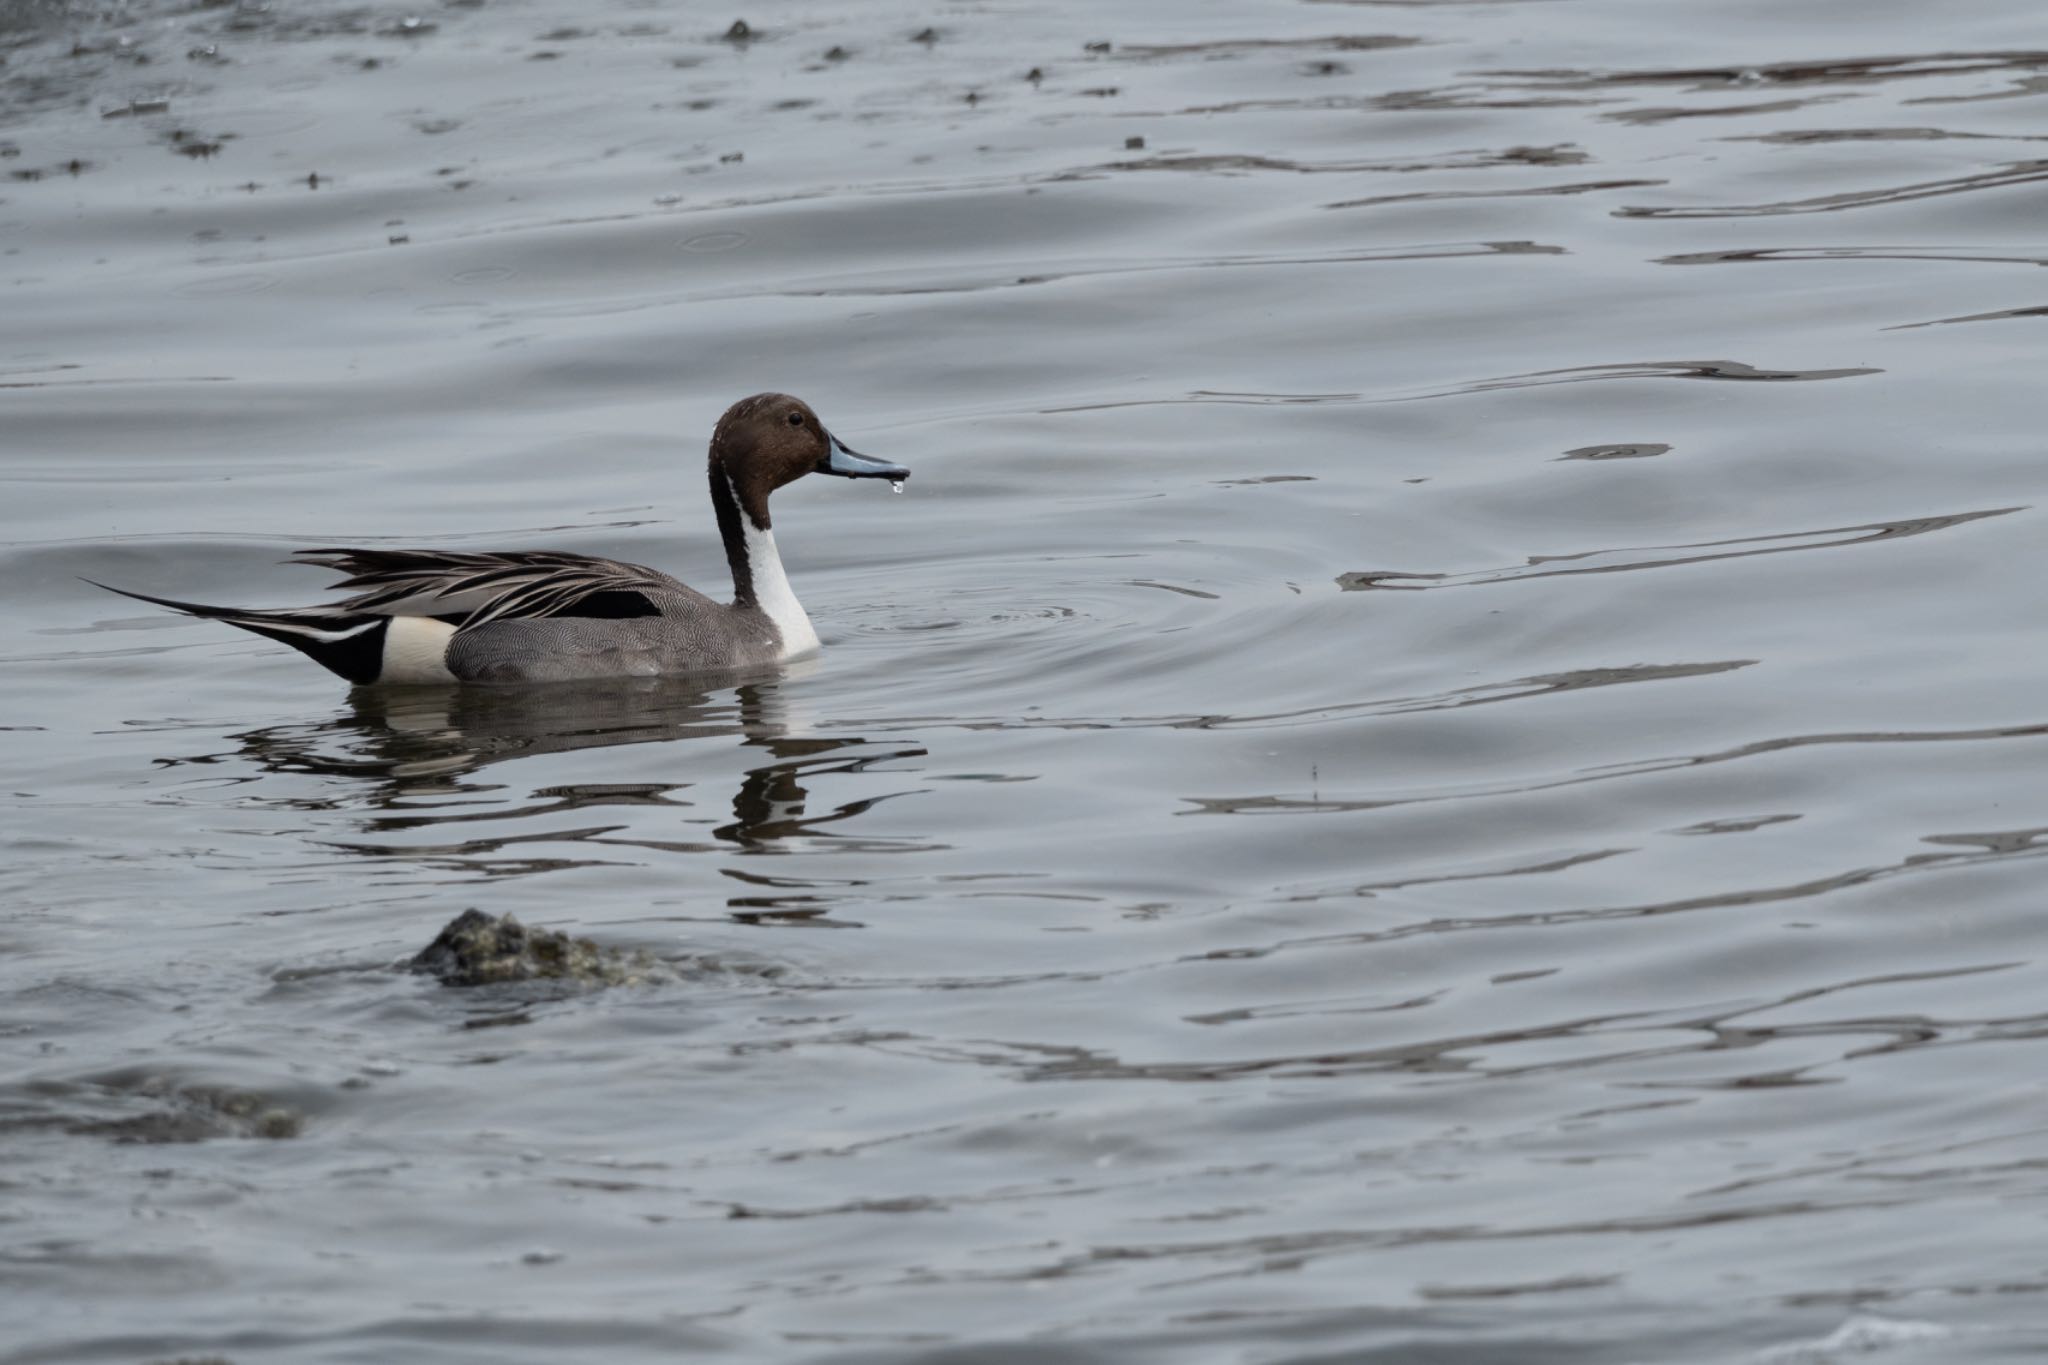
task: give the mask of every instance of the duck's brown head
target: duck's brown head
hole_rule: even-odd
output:
[[[769,529],[768,498],[775,490],[811,472],[854,478],[885,478],[898,483],[911,475],[907,468],[858,454],[834,437],[804,401],[783,393],[762,393],[738,401],[725,412],[714,429],[708,459],[715,503],[722,503],[720,483],[728,485],[739,509],[756,528]]]

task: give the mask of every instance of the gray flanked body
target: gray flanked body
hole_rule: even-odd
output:
[[[772,663],[809,651],[791,648],[776,624],[759,607],[727,607],[677,582],[669,589],[643,593],[660,614],[621,620],[567,616],[498,620],[470,630],[456,630],[447,643],[444,664],[456,680],[489,683],[562,681],[598,677],[652,677],[699,671],[742,669]]]
[[[333,548],[301,552],[294,561],[342,571],[340,587],[359,590],[338,602],[294,611],[247,610],[200,605],[118,589],[110,590],[232,625],[290,644],[354,684],[535,683],[613,677],[645,677],[752,668],[802,656],[818,648],[818,637],[784,573],[767,510],[772,492],[810,472],[901,482],[909,470],[855,453],[830,434],[807,405],[787,395],[767,392],[733,404],[714,429],[708,463],[710,494],[734,583],[734,601],[722,604],[654,569],[619,561],[551,551],[493,553]]]

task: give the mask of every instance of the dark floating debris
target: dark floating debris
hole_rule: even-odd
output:
[[[102,109],[101,114],[102,119],[112,119],[166,113],[170,107],[169,99],[161,98],[153,99],[134,99],[123,105]]]
[[[724,41],[736,44],[743,44],[751,42],[758,36],[756,31],[745,19],[736,19],[721,37]]]
[[[448,924],[428,947],[408,962],[411,970],[435,976],[445,985],[461,987],[536,981],[560,981],[595,986],[638,984],[667,978],[670,971],[644,951],[606,948],[589,939],[523,925],[510,915],[494,917],[470,908]]]
[[[1434,585],[1449,576],[1441,573],[1410,573],[1401,571],[1379,570],[1375,571],[1354,571],[1341,574],[1336,577],[1337,586],[1344,591],[1362,591],[1382,589],[1395,590],[1416,590]]]
[[[831,62],[842,62],[848,60],[852,54],[842,46],[834,45],[823,54],[824,60]]]
[[[939,40],[940,34],[936,28],[929,26],[912,35],[911,41],[931,46]]]
[[[737,164],[744,161],[744,151],[735,151],[729,153],[721,154],[718,159],[721,164]]]
[[[224,142],[234,135],[224,134],[212,139],[204,138],[185,129],[172,129],[168,135],[168,139],[174,151],[194,159],[208,159],[221,151]]]
[[[1565,451],[1558,459],[1563,460],[1609,460],[1653,457],[1671,451],[1672,445],[1663,443],[1616,443],[1575,448]]]
[[[1123,55],[1143,59],[1197,57],[1201,58],[1239,56],[1258,52],[1288,50],[1374,51],[1415,46],[1423,40],[1395,35],[1376,34],[1372,35],[1335,35],[1301,38],[1226,40],[1163,44],[1126,44],[1122,49]],[[1104,43],[1101,50],[1108,51],[1109,45]]]
[[[1757,816],[1733,817],[1706,821],[1671,831],[1679,835],[1704,835],[1749,832],[1772,825],[1799,820],[1802,816],[1797,813],[1778,813]]]
[[[102,55],[123,58],[136,65],[150,65],[152,60],[150,54],[140,49],[134,38],[122,36],[107,42],[74,41],[67,55],[75,59]]]
[[[1093,41],[1084,44],[1084,50],[1090,53],[1105,54],[1112,50],[1112,44],[1107,41]]]
[[[1035,84],[1042,82],[1045,78],[1045,74],[1042,68],[1033,66],[1025,75],[1024,79],[1028,82]]]
[[[1123,145],[1126,150],[1143,150],[1146,146],[1145,138],[1141,136],[1131,136],[1126,138]]]

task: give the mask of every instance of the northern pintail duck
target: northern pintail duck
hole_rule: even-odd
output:
[[[221,621],[295,647],[352,684],[513,683],[729,670],[786,660],[816,650],[819,638],[787,581],[772,531],[768,504],[771,493],[809,473],[903,481],[910,473],[900,466],[856,453],[833,436],[807,404],[784,393],[763,393],[734,403],[714,428],[708,462],[710,495],[733,578],[734,601],[720,604],[657,569],[553,550],[495,553],[368,549],[322,549],[299,552],[289,561],[337,570],[346,575],[336,587],[361,590],[338,602],[296,610],[234,609],[174,600],[116,588],[111,591],[203,618]]]

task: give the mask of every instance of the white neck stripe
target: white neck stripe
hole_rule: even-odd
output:
[[[742,512],[746,555],[756,604],[774,624],[781,637],[783,658],[810,653],[819,647],[819,639],[806,613],[796,597],[783,569],[772,531],[756,528]]]

